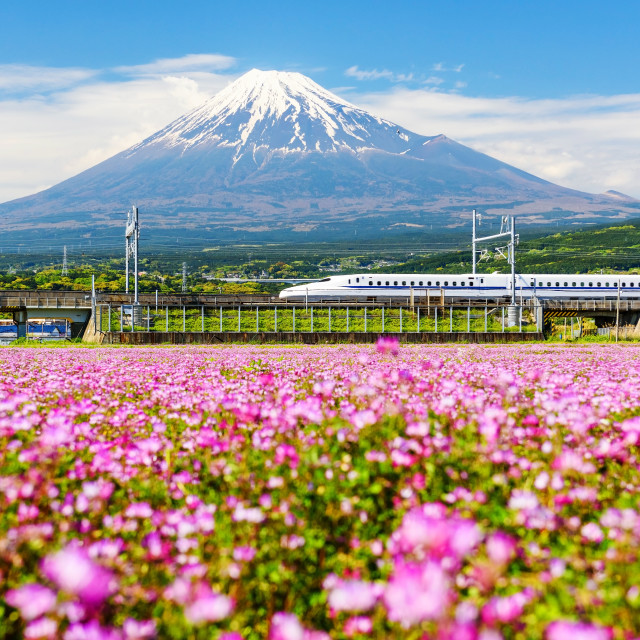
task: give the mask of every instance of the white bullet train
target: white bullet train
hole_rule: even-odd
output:
[[[445,300],[496,300],[509,299],[512,295],[512,274],[362,274],[338,275],[284,289],[280,294],[281,299],[294,302],[325,301],[384,301],[413,298],[418,303],[420,298],[444,296]],[[619,294],[622,299],[640,298],[640,275],[582,274],[517,274],[515,280],[516,298],[525,300],[534,297],[541,299],[616,299]]]

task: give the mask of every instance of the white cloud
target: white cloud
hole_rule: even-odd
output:
[[[133,145],[212,96],[237,76],[226,71],[224,56],[187,57],[132,67],[123,81],[105,81],[102,72],[80,69],[58,69],[59,74],[33,67],[21,67],[22,78],[32,78],[30,86],[25,80],[21,88],[32,90],[28,97],[13,92],[0,99],[0,202],[30,194],[64,180]],[[519,97],[493,98],[472,97],[436,89],[434,83],[414,89],[396,87],[388,92],[364,93],[353,87],[335,91],[355,104],[423,135],[443,133],[458,141],[532,173],[562,185],[594,193],[612,189],[640,198],[640,95],[580,96],[555,100],[533,100]],[[0,87],[18,87],[17,73],[0,65]],[[352,66],[350,76],[358,79],[358,74],[394,74],[389,71],[364,71]],[[43,87],[49,87],[49,94],[42,96]],[[173,71],[160,72],[162,66]]]
[[[208,72],[226,70],[232,67],[236,64],[236,59],[232,57],[218,54],[189,54],[178,58],[159,59],[151,63],[139,65],[115,67],[114,71],[120,73],[139,76],[154,75],[161,75],[169,73],[181,73],[197,71],[201,71]]]
[[[0,64],[0,92],[47,91],[61,89],[76,85],[97,75],[96,71],[90,69],[41,67],[16,64]]]
[[[184,73],[132,78],[125,81],[107,82],[99,79],[48,94],[45,98],[37,94],[26,98],[11,97],[0,101],[0,202],[32,194],[81,172],[142,140],[186,112],[198,106],[233,80],[237,76],[196,71]]]
[[[594,193],[615,189],[640,199],[640,94],[605,96],[588,95],[557,99],[532,100],[518,97],[500,98],[481,98],[427,89],[397,88],[387,93],[349,94],[350,101],[381,116],[423,135],[443,134],[475,149],[541,177],[568,187]]]

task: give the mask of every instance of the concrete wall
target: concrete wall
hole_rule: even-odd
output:
[[[210,344],[233,343],[327,344],[348,343],[356,344],[367,343],[375,343],[381,335],[395,337],[402,343],[511,343],[540,341],[544,339],[542,333],[484,333],[480,332],[470,333],[387,333],[383,334],[373,333],[355,333],[337,332],[329,333],[279,332],[275,333],[229,332],[218,333],[210,332],[134,332],[113,332],[104,334],[103,344],[121,344],[138,345],[161,344]]]

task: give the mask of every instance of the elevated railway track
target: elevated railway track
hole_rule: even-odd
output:
[[[442,292],[427,296],[417,296],[413,299],[368,300],[308,303],[285,301],[271,295],[179,294],[164,294],[140,293],[136,312],[142,317],[160,313],[164,316],[168,309],[193,310],[199,309],[204,314],[219,309],[221,314],[230,310],[306,309],[310,306],[319,309],[339,308],[364,309],[396,308],[419,309],[427,316],[438,308],[441,317],[453,310],[476,309],[488,308],[499,310],[510,305],[512,301],[507,298],[488,301],[478,300],[450,299]],[[0,312],[11,314],[16,325],[18,337],[26,336],[27,322],[34,319],[68,320],[72,337],[83,335],[91,317],[96,317],[96,310],[100,307],[102,315],[109,314],[131,315],[134,301],[133,295],[122,292],[97,292],[94,299],[89,291],[13,290],[0,290]],[[640,318],[640,300],[621,299],[550,299],[538,298],[534,300],[523,300],[521,304],[523,311],[536,318],[537,331],[542,331],[545,323],[556,318],[594,317],[597,327],[610,326],[617,323],[621,326],[638,325]]]

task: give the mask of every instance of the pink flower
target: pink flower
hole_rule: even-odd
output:
[[[382,594],[382,587],[373,583],[365,582],[357,580],[345,580],[338,583],[330,592],[328,598],[328,603],[331,609],[335,611],[366,611],[374,607],[378,599]]]
[[[199,624],[203,622],[212,622],[221,620],[229,616],[233,609],[233,601],[229,597],[211,591],[207,594],[203,594],[196,599],[184,608],[184,614],[188,621],[194,624]]]
[[[597,626],[586,623],[566,621],[554,621],[546,628],[546,640],[610,640],[613,636],[610,629]]]
[[[93,620],[86,623],[75,623],[70,625],[63,636],[64,640],[122,640],[122,635],[118,630],[100,626],[97,621]]]
[[[52,610],[56,604],[56,594],[48,588],[36,583],[31,583],[9,591],[5,595],[6,602],[11,606],[19,610],[20,614],[24,620],[33,620]]]
[[[93,562],[85,551],[75,546],[70,545],[53,555],[47,556],[42,563],[42,570],[46,577],[53,581],[62,590],[77,596],[85,603],[91,605],[99,605],[115,591],[116,586],[113,574],[105,568]]]
[[[269,635],[269,640],[304,640],[305,630],[296,615],[284,612],[278,612],[272,617]]]
[[[154,620],[147,620],[139,621],[132,618],[127,618],[123,624],[123,629],[126,640],[142,640],[155,637],[156,632],[156,624]]]
[[[405,628],[423,621],[437,619],[443,616],[450,600],[449,591],[449,581],[444,571],[440,565],[434,562],[428,562],[423,565],[408,564],[401,561],[395,566],[394,571],[384,593],[384,601],[390,620],[400,622]]]
[[[591,522],[584,525],[581,529],[582,537],[591,542],[600,543],[604,538],[604,534],[601,528],[594,522]]]
[[[397,338],[391,337],[380,336],[376,344],[376,348],[379,353],[384,354],[388,353],[394,356],[397,356],[399,352],[399,342]]]
[[[51,638],[52,639],[57,637],[57,629],[58,625],[56,621],[50,618],[45,617],[30,621],[25,628],[24,634],[24,638],[28,640],[33,640],[46,638],[47,639]]]
[[[347,620],[344,626],[344,632],[349,638],[357,634],[366,634],[371,633],[373,626],[371,618],[363,616],[355,616],[357,617],[352,617]]]
[[[501,566],[506,565],[513,557],[515,553],[516,541],[510,536],[501,532],[496,532],[489,537],[486,544],[487,553],[491,561]]]

